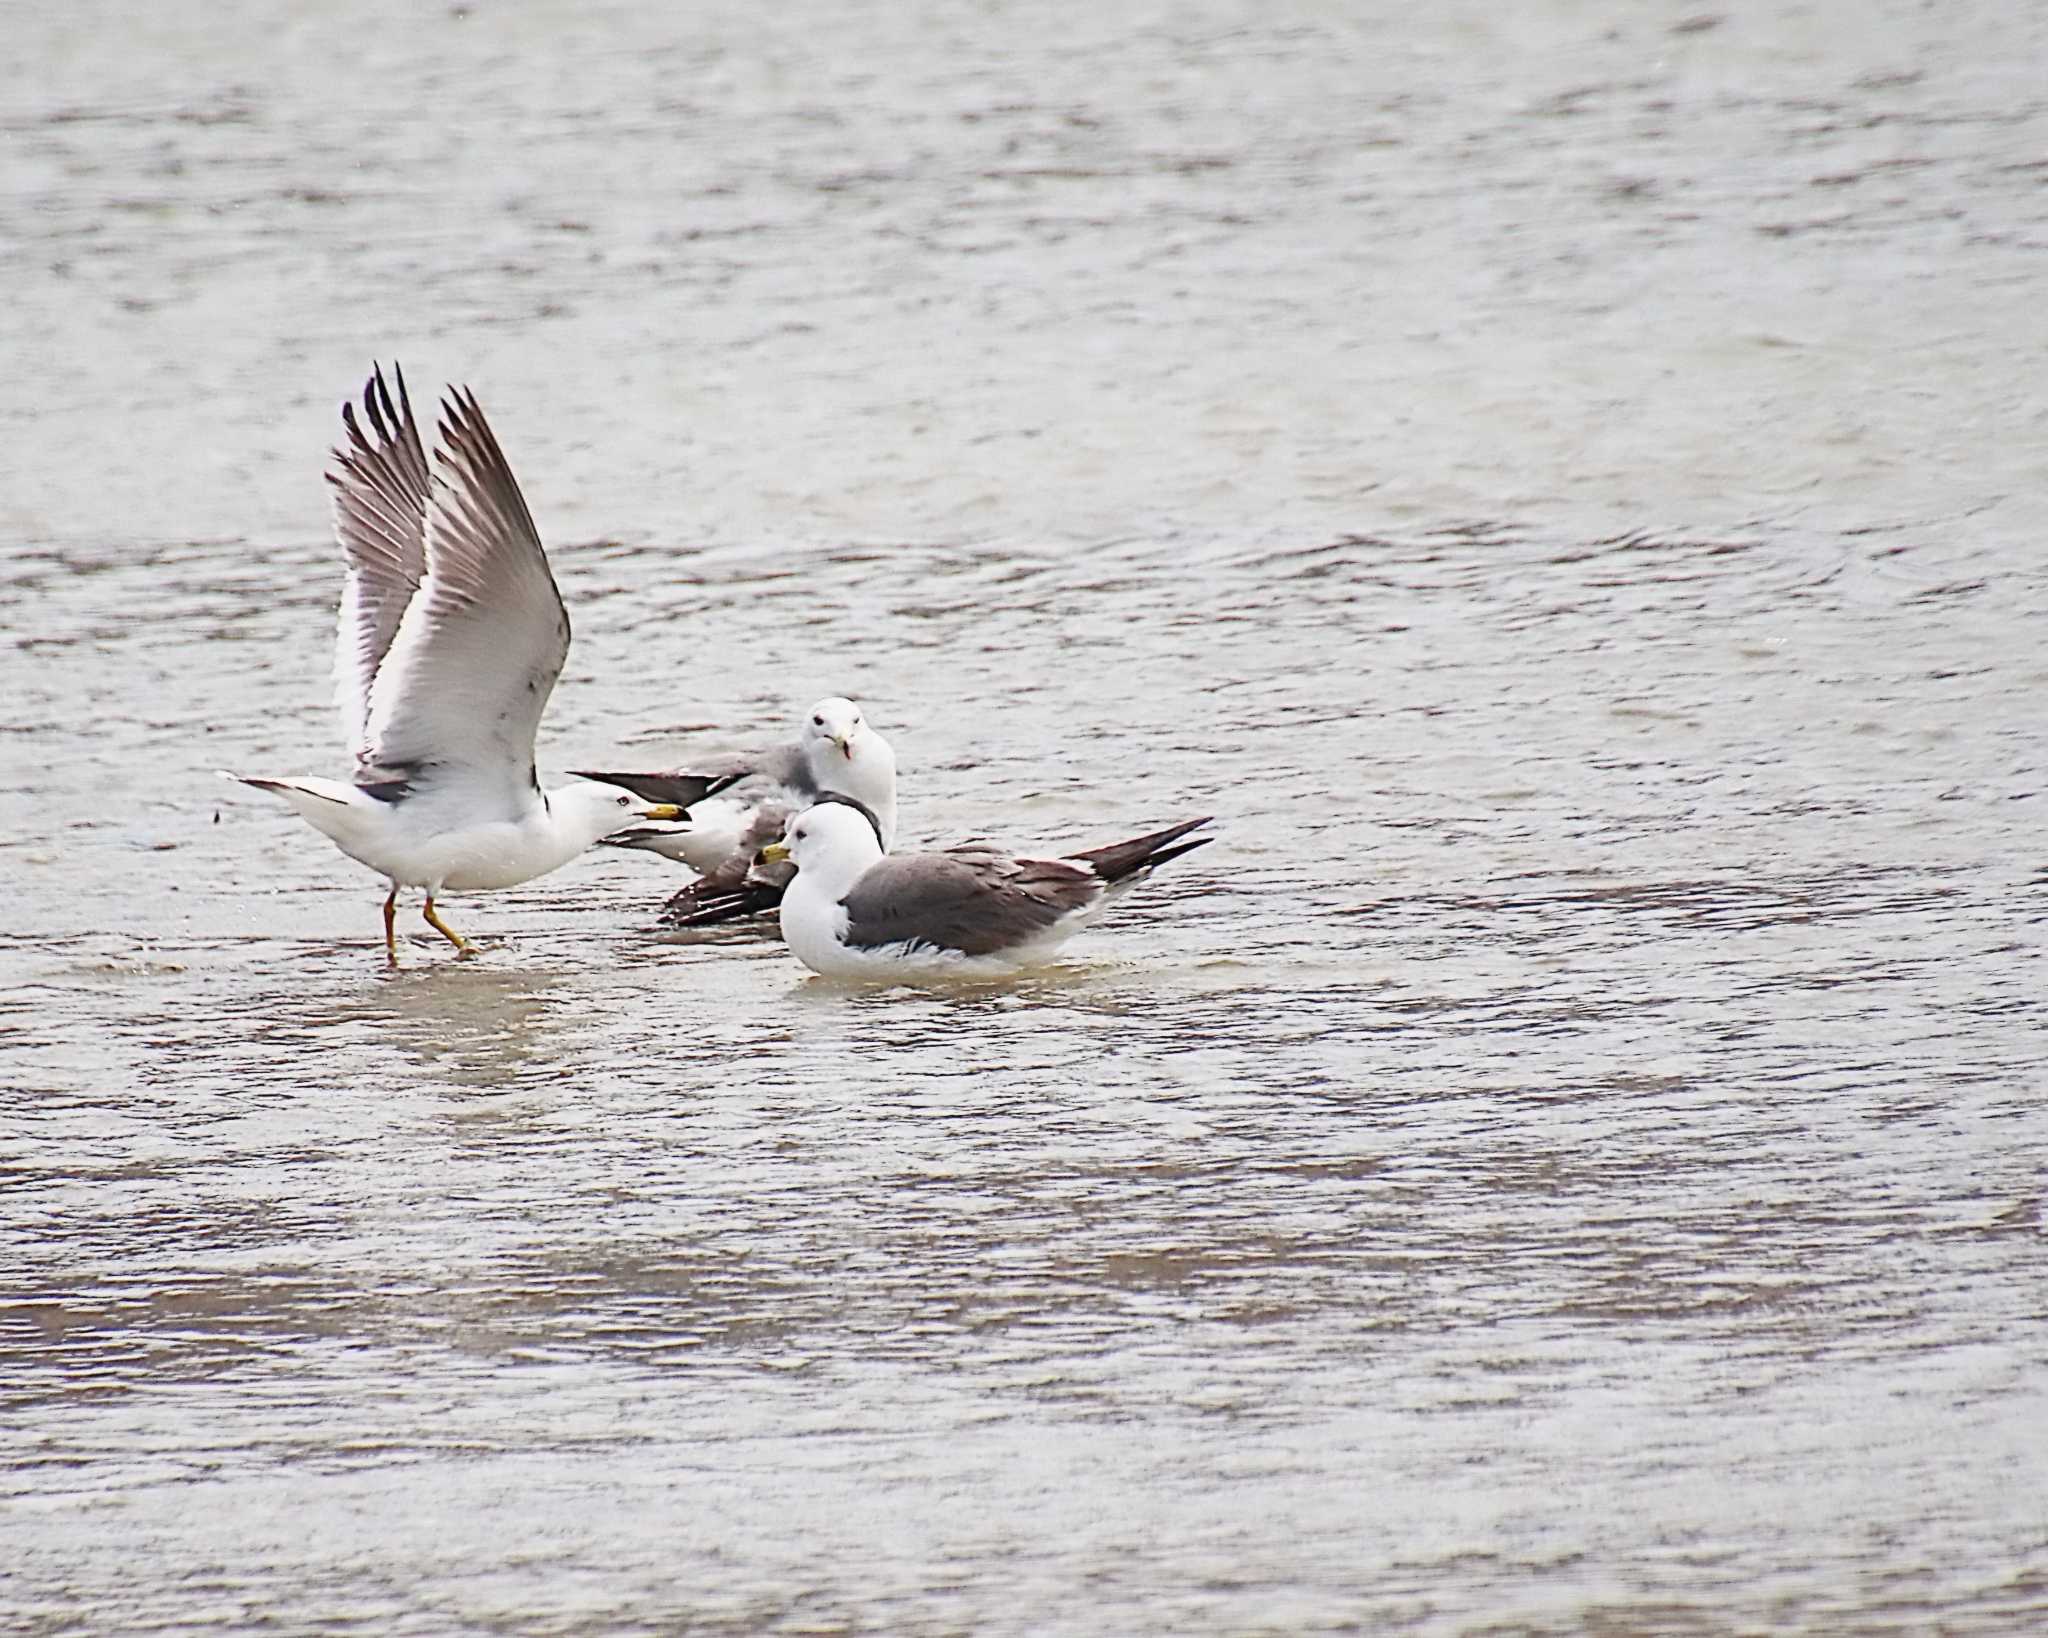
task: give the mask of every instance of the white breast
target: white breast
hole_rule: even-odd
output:
[[[707,873],[726,861],[740,844],[754,811],[754,805],[725,798],[710,798],[689,808],[687,828],[673,838],[673,852],[664,849],[671,858],[677,858],[701,874]]]

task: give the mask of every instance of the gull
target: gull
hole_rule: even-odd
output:
[[[825,976],[890,979],[1001,974],[1043,962],[1066,940],[1160,865],[1213,839],[1181,840],[1211,820],[1199,817],[1129,841],[1049,859],[1017,858],[979,841],[936,852],[885,855],[868,818],[852,805],[830,797],[795,817],[783,840],[762,850],[768,862],[792,862],[798,872],[781,899],[782,935],[799,962]]]
[[[607,838],[609,844],[651,852],[695,869],[701,877],[669,898],[660,919],[674,926],[705,926],[775,909],[795,871],[787,864],[758,865],[759,851],[782,835],[790,818],[826,795],[849,799],[868,815],[883,853],[893,846],[896,827],[896,759],[890,743],[867,723],[860,707],[850,699],[832,696],[815,703],[804,716],[796,739],[759,756],[658,773],[592,772],[578,776],[625,787],[645,799],[688,809],[681,830],[632,830]]]
[[[446,398],[431,472],[399,370],[396,404],[378,367],[363,390],[368,436],[345,404],[346,448],[337,447],[329,477],[346,571],[338,619],[336,702],[354,765],[350,780],[222,775],[281,797],[344,853],[388,880],[382,920],[388,963],[398,962],[394,920],[401,886],[425,889],[424,920],[465,958],[477,950],[436,911],[441,893],[507,888],[557,869],[606,835],[642,820],[676,818],[681,810],[586,780],[543,793],[533,760],[536,729],[568,653],[570,625],[525,500],[473,393],[455,389]]]

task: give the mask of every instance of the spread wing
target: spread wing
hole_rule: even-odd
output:
[[[968,844],[944,852],[886,857],[868,869],[842,901],[848,920],[846,943],[855,948],[908,944],[986,956],[1028,943],[1069,915],[1090,908],[1105,890],[1102,880],[1090,866],[1066,861],[1013,859],[984,844]]]
[[[361,758],[374,679],[425,572],[425,541],[429,494],[428,466],[401,372],[394,366],[397,396],[395,405],[380,368],[375,368],[362,393],[366,434],[351,403],[341,410],[347,445],[335,448],[328,480],[333,489],[335,530],[347,564],[339,613],[336,654],[336,701],[349,751]]]
[[[466,775],[479,794],[494,789],[506,810],[517,812],[537,785],[532,759],[536,728],[567,655],[571,628],[530,514],[508,464],[473,394],[458,391],[445,400],[426,517],[424,578],[407,607],[372,685],[361,761],[384,771],[441,768]]]

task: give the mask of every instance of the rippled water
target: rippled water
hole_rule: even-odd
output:
[[[1816,6],[1787,19],[1546,5],[1344,17],[1222,4],[1138,11],[927,4],[889,8],[364,11],[37,12],[4,75],[5,383],[0,984],[0,1626],[56,1631],[2028,1631],[2048,1622],[2048,1316],[2043,1300],[2045,526],[2043,21],[2024,11]],[[578,638],[544,733],[545,770],[725,743],[831,689],[857,693],[900,751],[908,833],[1085,845],[1203,811],[1221,830],[1034,978],[927,993],[810,982],[772,939],[654,933],[670,874],[601,854],[520,891],[450,904],[488,958],[380,969],[377,886],[280,811],[216,783],[212,767],[337,772],[326,672],[335,572],[317,473],[341,394],[390,356],[478,386],[548,535]]]

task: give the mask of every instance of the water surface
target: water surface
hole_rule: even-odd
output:
[[[0,1200],[0,1621],[25,1631],[582,1632],[2028,1631],[2048,1620],[2048,1317],[2042,1306],[2044,471],[2042,21],[1993,9],[1815,6],[1786,18],[1550,5],[1338,16],[1224,4],[1134,12],[922,4],[892,8],[484,9],[34,14],[4,82],[4,429]],[[650,924],[671,875],[601,853],[519,891],[449,905],[488,956],[458,965],[428,936],[382,971],[375,882],[212,768],[338,772],[327,674],[336,571],[317,474],[342,393],[389,357],[477,385],[540,518],[578,634],[542,740],[543,771],[734,744],[830,690],[856,694],[899,750],[908,834],[1084,846],[1206,811],[1220,832],[1033,978],[929,992],[822,985],[765,936],[663,939]]]

